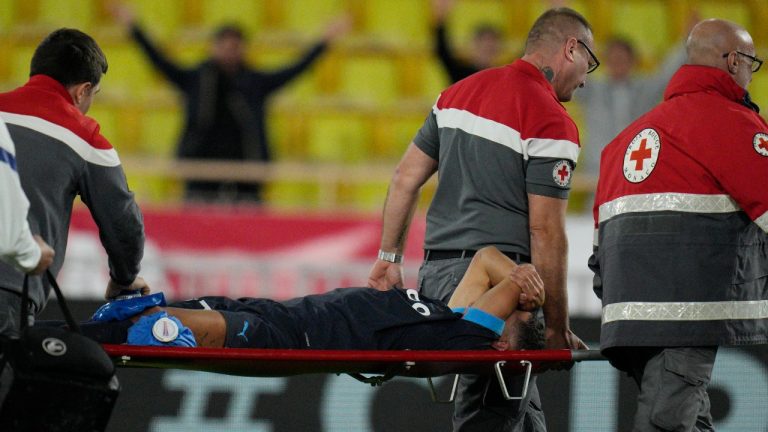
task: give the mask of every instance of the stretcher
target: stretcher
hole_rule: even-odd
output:
[[[542,372],[557,363],[605,360],[598,350],[567,350],[479,351],[366,351],[344,350],[300,350],[278,349],[192,348],[116,345],[104,344],[104,349],[118,366],[133,367],[184,369],[245,376],[268,377],[323,373],[347,374],[362,382],[377,386],[397,376],[427,378],[433,399],[437,402],[452,402],[455,396],[459,374],[496,374],[504,397],[510,400],[524,398],[527,393],[528,383],[533,373]],[[456,373],[451,394],[448,400],[438,400],[431,378]],[[505,375],[525,375],[521,394],[514,396],[509,393],[505,384]]]

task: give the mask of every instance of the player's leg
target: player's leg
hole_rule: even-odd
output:
[[[515,262],[494,247],[487,247],[478,251],[473,258],[464,276],[458,285],[448,304],[452,308],[465,308],[470,306],[493,287],[503,281],[512,271],[517,265]]]

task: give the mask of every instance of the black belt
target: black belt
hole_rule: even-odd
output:
[[[449,259],[464,258],[471,258],[478,252],[474,250],[425,250],[424,257],[424,261],[433,261]],[[506,252],[502,251],[502,253],[514,261],[520,263],[530,263],[531,261],[529,256],[515,252]]]

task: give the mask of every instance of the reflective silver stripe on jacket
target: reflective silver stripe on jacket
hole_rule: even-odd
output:
[[[725,213],[741,211],[737,203],[728,195],[717,195],[674,193],[655,193],[649,194],[628,195],[602,204],[599,208],[599,222],[601,223],[613,217],[627,213],[662,211],[674,211],[696,213]]]
[[[758,225],[764,232],[768,232],[768,212],[766,212],[753,221],[755,222],[754,223]]]
[[[625,302],[610,304],[603,307],[602,312],[602,324],[624,320],[635,321],[683,321],[763,319],[768,318],[768,300],[755,300],[751,301],[694,302]]]

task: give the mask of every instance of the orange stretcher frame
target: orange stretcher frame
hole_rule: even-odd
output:
[[[479,351],[428,351],[412,350],[386,351],[318,350],[207,348],[193,348],[115,345],[106,344],[102,346],[118,367],[133,367],[185,369],[244,376],[269,377],[321,373],[347,374],[365,383],[379,385],[396,376],[428,378],[433,399],[439,402],[451,402],[455,396],[458,374],[496,374],[504,395],[508,399],[521,399],[525,397],[531,373],[544,371],[551,363],[605,360],[598,350],[567,350]],[[457,374],[450,400],[438,401],[430,378],[450,374]],[[521,396],[510,396],[504,383],[504,372],[514,375],[523,373],[526,377]],[[362,374],[378,374],[378,376],[366,377]]]

